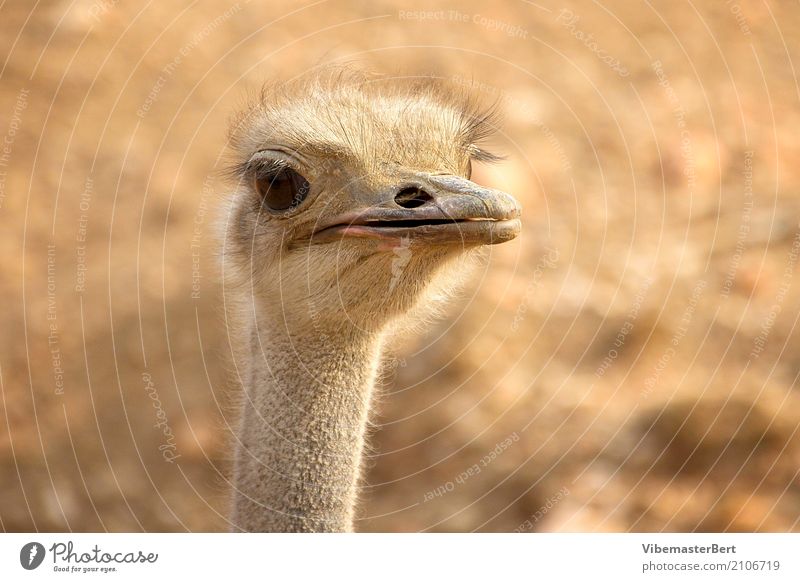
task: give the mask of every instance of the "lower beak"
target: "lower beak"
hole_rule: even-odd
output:
[[[515,238],[521,230],[520,207],[513,197],[501,191],[482,187],[466,179],[454,176],[427,176],[424,180],[385,192],[381,203],[336,217],[319,226],[312,235],[312,242],[327,242],[347,237],[387,240],[397,239],[438,244],[471,245],[498,244]]]

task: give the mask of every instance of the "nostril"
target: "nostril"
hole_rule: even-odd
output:
[[[432,196],[423,190],[416,187],[408,187],[397,193],[394,200],[400,206],[404,208],[416,208],[432,201]]]

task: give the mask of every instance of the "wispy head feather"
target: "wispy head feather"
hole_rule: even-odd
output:
[[[236,155],[234,174],[260,149],[277,145],[324,156],[351,160],[369,171],[386,162],[406,163],[421,169],[458,173],[463,167],[454,167],[469,159],[490,162],[502,159],[484,149],[484,144],[497,130],[500,117],[497,101],[486,107],[478,101],[468,87],[433,77],[387,77],[361,72],[348,67],[327,66],[286,81],[267,84],[245,110],[232,121],[230,137]]]

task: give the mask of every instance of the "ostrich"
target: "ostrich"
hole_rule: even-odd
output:
[[[432,81],[390,79],[340,70],[305,77],[263,89],[261,98],[234,120],[231,139],[237,188],[229,200],[222,253],[227,320],[235,334],[234,362],[243,389],[234,458],[232,526],[234,530],[300,532],[352,531],[360,468],[374,385],[385,340],[435,307],[468,264],[464,259],[481,246],[510,240],[520,232],[519,206],[511,195],[470,182],[471,162],[497,159],[480,145],[494,128],[493,115],[478,108],[467,95]]]

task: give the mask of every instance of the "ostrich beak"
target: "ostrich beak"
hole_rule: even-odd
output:
[[[502,191],[486,188],[460,177],[447,175],[423,175],[380,193],[380,202],[333,218],[319,225],[312,234],[312,242],[328,242],[346,237],[377,239],[384,241],[398,240],[419,241],[435,244],[471,245],[498,244],[515,238],[521,230],[520,206],[512,196]]]

